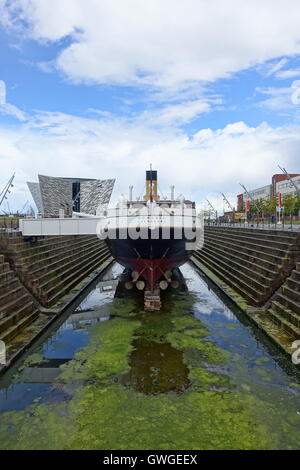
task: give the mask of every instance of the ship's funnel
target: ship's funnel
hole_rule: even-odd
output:
[[[158,200],[157,187],[157,171],[155,170],[147,170],[146,173],[146,194],[145,198],[147,201],[150,200]]]

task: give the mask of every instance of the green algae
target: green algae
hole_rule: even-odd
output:
[[[128,354],[133,350],[132,341],[134,332],[139,325],[138,321],[127,321],[120,318],[117,318],[110,321],[97,324],[91,331],[91,339],[89,345],[85,348],[77,352],[73,360],[61,366],[61,373],[59,377],[60,382],[97,381],[101,381],[107,377],[122,373],[128,370]]]
[[[226,395],[221,398],[214,392],[205,392],[201,394],[194,392],[188,393],[179,399],[173,395],[162,395],[158,397],[146,396],[115,386],[110,387],[109,394],[104,394],[98,389],[91,387],[84,401],[84,410],[79,417],[80,428],[70,443],[68,448],[85,449],[179,449],[208,449],[263,448],[266,443],[262,438],[258,438],[257,427],[255,432],[250,432],[249,418],[237,396]],[[111,422],[113,416],[117,417],[114,427]],[[89,411],[93,407],[93,414]]]
[[[116,298],[107,308],[109,309],[110,315],[128,318],[136,316],[139,311],[137,308],[133,299],[125,298],[127,299],[121,298]]]
[[[197,335],[198,333],[202,336],[207,336],[208,332],[207,328],[203,325],[194,317],[190,315],[181,315],[183,316],[176,317],[172,319],[173,329],[177,331],[186,330],[191,327],[191,331],[187,330],[192,333],[194,333],[196,329],[197,331]],[[189,332],[185,331],[185,335]]]
[[[36,352],[36,353],[31,354],[28,356],[26,358],[23,362],[21,366],[19,367],[17,371],[14,375],[15,380],[17,380],[20,376],[20,375],[24,370],[25,369],[34,365],[43,363],[44,361],[44,359],[41,353],[40,352]]]
[[[22,411],[5,413],[0,420],[0,448],[6,450],[51,450],[53,449],[60,450],[64,449],[69,439],[76,430],[76,426],[71,416],[67,415],[64,404],[55,405],[49,404],[40,404],[38,405],[32,405]]]
[[[226,359],[226,353],[218,348],[212,343],[210,341],[206,341],[201,338],[202,328],[199,333],[196,328],[195,333],[196,336],[192,336],[190,332],[186,334],[188,332],[178,332],[176,331],[168,334],[167,339],[174,347],[180,349],[184,351],[189,349],[193,349],[201,353],[202,358],[206,362],[214,364],[217,363],[223,363]]]
[[[4,413],[0,419],[0,446],[5,449],[239,449],[262,449],[270,447],[267,430],[253,413],[251,398],[235,389],[228,376],[208,370],[205,364],[227,364],[227,355],[207,339],[208,332],[204,326],[190,314],[190,304],[184,297],[180,297],[177,304],[173,299],[171,307],[158,314],[146,314],[127,302],[113,301],[110,312],[113,316],[111,320],[99,323],[91,328],[90,344],[76,353],[73,360],[61,366],[60,385],[76,382],[80,384],[70,401],[62,404],[34,404],[22,411]],[[170,358],[173,362],[176,350],[176,367],[186,367],[190,386],[179,394],[165,389],[156,394],[142,393],[131,386],[123,386],[120,378],[133,373],[135,364],[139,361],[145,348],[160,355],[163,360],[168,360],[164,347],[170,351]],[[157,380],[157,372],[149,367],[153,379]],[[178,363],[181,353],[183,364]]]
[[[217,373],[207,370],[202,367],[196,367],[191,370],[189,375],[191,380],[193,380],[194,384],[193,388],[198,391],[202,390],[205,391],[210,389],[213,390],[218,390],[222,391],[227,390],[234,388],[230,381],[229,377],[225,375]]]

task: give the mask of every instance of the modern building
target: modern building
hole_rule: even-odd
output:
[[[33,199],[36,206],[39,214],[42,214],[43,210],[40,188],[39,183],[31,182],[27,182],[27,184]]]
[[[244,201],[248,199],[251,199],[255,201],[258,200],[263,200],[270,199],[272,194],[272,186],[271,184],[252,190],[248,190],[248,194],[245,192],[237,196],[237,211],[242,211]]]
[[[296,175],[296,176],[290,178],[290,180],[287,179],[276,182],[276,186],[275,194],[281,193],[283,196],[286,195],[296,195],[297,193],[297,189],[300,193],[300,175]]]
[[[275,197],[278,192],[280,192],[280,190],[278,188],[278,184],[282,182],[283,182],[287,183],[288,178],[286,174],[276,174],[272,176],[272,197]],[[299,174],[291,174],[288,176],[292,179],[294,179],[296,177],[300,176]]]
[[[237,211],[241,211],[243,207],[244,201],[248,199],[259,200],[261,199],[264,200],[276,197],[277,194],[280,193],[284,196],[288,194],[296,194],[297,192],[295,186],[300,189],[300,174],[290,174],[289,177],[293,181],[294,185],[291,182],[286,174],[276,174],[272,176],[272,180],[271,184],[253,190],[249,190],[247,195],[246,192],[241,194],[237,195]],[[248,194],[252,196],[249,198]]]
[[[78,212],[95,215],[99,206],[105,205],[109,203],[114,185],[116,179],[99,180],[95,179],[83,178],[53,177],[42,175],[38,175],[39,183],[28,182],[27,184],[40,215],[44,217],[58,217],[63,211],[66,216],[71,216],[73,211]]]

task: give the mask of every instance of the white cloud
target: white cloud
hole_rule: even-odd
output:
[[[278,72],[284,67],[288,61],[286,58],[282,58],[274,64],[273,63],[270,69],[267,73],[266,75],[268,76],[272,75],[276,73],[277,75],[282,72]]]
[[[295,78],[300,76],[300,69],[294,68],[296,69],[290,69],[282,70],[276,73],[276,77],[280,79],[286,79]]]
[[[0,113],[3,114],[7,115],[11,115],[15,117],[19,120],[21,121],[25,121],[27,119],[25,113],[15,106],[6,102],[6,85],[4,81],[0,79]]]
[[[40,41],[57,41],[61,51],[53,63],[71,79],[76,82],[131,84],[146,84],[156,87],[172,87],[177,89],[199,81],[212,81],[271,59],[300,53],[300,30],[299,26],[300,4],[298,0],[271,0],[244,2],[241,7],[241,0],[187,0],[183,2],[171,0],[145,2],[138,0],[61,0],[14,0],[3,12],[6,26],[9,21],[6,16],[10,13],[10,25],[23,30],[27,22],[26,35]],[[59,41],[66,37],[70,39],[66,44]]]
[[[285,56],[284,58],[267,61],[265,63],[261,63],[257,65],[256,65],[255,69],[259,72],[265,77],[269,77],[276,74],[279,71],[288,63],[288,60]]]
[[[269,98],[257,102],[256,105],[263,108],[278,112],[283,111],[293,111],[296,113],[298,112],[298,108],[293,103],[292,98],[294,91],[291,87],[267,87],[265,88],[257,88],[256,91],[257,92],[268,97]]]
[[[177,104],[169,104],[161,108],[157,108],[154,110],[145,111],[140,117],[141,120],[155,126],[163,126],[174,125],[178,126],[189,122],[196,118],[198,115],[209,112],[211,110],[211,106],[208,100],[201,99],[199,100],[189,101]]]
[[[16,173],[16,186],[11,197],[15,207],[21,207],[29,197],[25,184],[27,180],[36,180],[38,173],[56,176],[74,176],[107,178],[116,177],[115,196],[127,192],[128,184],[134,184],[136,194],[142,194],[144,190],[144,173],[151,163],[159,172],[159,188],[164,193],[168,193],[170,184],[175,184],[177,193],[183,193],[187,197],[198,201],[204,199],[213,192],[222,202],[220,191],[226,192],[234,203],[233,195],[241,191],[239,181],[251,189],[270,183],[272,174],[278,172],[277,163],[281,164],[291,172],[299,172],[300,126],[273,128],[264,123],[257,127],[249,127],[243,122],[232,123],[219,130],[202,129],[190,138],[184,133],[170,127],[158,129],[137,118],[135,122],[107,117],[95,119],[78,117],[61,113],[41,113],[15,130],[0,129],[0,188],[14,170]]]
[[[4,81],[0,80],[0,106],[2,106],[6,104],[6,85]]]

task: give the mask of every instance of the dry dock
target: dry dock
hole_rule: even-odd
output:
[[[216,226],[205,226],[204,245],[202,250],[194,253],[192,260],[195,266],[206,276],[211,280],[274,341],[289,355],[293,352],[293,342],[300,339],[300,233],[275,230],[249,229]]]
[[[86,235],[23,237],[20,232],[1,233],[0,242],[0,339],[6,343],[7,361],[6,367],[28,347],[34,339],[52,323],[56,317],[69,306],[72,302],[112,261],[106,245],[94,235]],[[205,226],[204,247],[193,254],[192,261],[201,274],[209,279],[219,288],[257,325],[287,354],[293,354],[293,341],[300,339],[300,233],[275,230],[250,229],[215,226]]]

